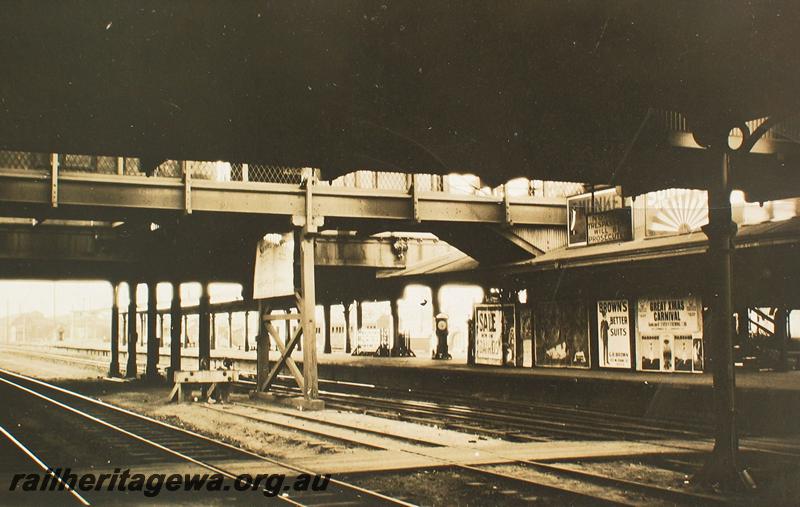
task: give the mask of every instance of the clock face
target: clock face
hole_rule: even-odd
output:
[[[445,330],[447,328],[447,324],[446,321],[442,320],[439,320],[437,323],[437,329],[441,330]]]

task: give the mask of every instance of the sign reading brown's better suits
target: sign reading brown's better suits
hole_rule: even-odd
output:
[[[629,307],[627,298],[618,300],[601,300],[597,302],[598,336],[598,347],[599,363],[601,367],[626,368],[631,368],[630,324],[629,319]]]

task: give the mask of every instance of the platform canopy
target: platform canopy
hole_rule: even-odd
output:
[[[690,120],[735,124],[741,121],[800,112],[800,4],[793,2],[528,1],[297,1],[271,2],[64,0],[43,3],[19,2],[4,5],[0,25],[0,147],[14,149],[141,156],[149,160],[169,159],[224,160],[321,167],[327,177],[356,169],[475,173],[494,183],[521,176],[546,179],[620,183],[637,190],[670,186],[703,186],[708,162],[697,151],[673,150],[653,133],[654,110],[678,111]],[[734,184],[768,197],[800,190],[797,150],[787,154],[754,156],[734,167]]]

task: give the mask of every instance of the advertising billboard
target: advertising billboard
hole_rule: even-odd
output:
[[[631,368],[631,344],[628,299],[619,300],[601,300],[597,302],[598,338],[598,351],[599,363],[600,367],[621,368]]]
[[[695,296],[672,298],[640,298],[637,304],[637,353],[638,361],[637,368],[642,371],[679,372],[702,372],[704,367],[702,335],[702,308],[700,298]]]
[[[475,364],[495,365],[513,364],[516,344],[514,310],[514,306],[506,304],[479,304],[474,306],[475,346]]]
[[[294,277],[294,236],[292,232],[283,234],[267,234],[258,242],[255,261],[253,295],[253,299],[264,299],[276,297],[293,295],[295,290]]]
[[[475,322],[475,364],[503,365],[503,349],[502,342],[503,328],[502,324],[503,318],[502,305],[476,305],[474,318]]]
[[[675,333],[688,334],[702,332],[700,298],[693,296],[674,298],[640,298],[637,307],[637,322],[638,328],[642,334]]]
[[[590,245],[614,242],[630,241],[632,238],[632,217],[630,208],[619,208],[597,213],[591,213],[587,215],[587,244]]]
[[[541,302],[536,305],[533,321],[534,325],[534,339],[535,365],[549,367],[590,368],[589,322],[587,305],[582,301],[573,301]]]
[[[616,224],[621,227],[616,233],[624,234],[624,227],[619,224],[619,220],[613,213],[611,218],[602,218],[605,212],[622,208],[622,198],[617,188],[608,188],[603,190],[567,197],[567,223],[568,247],[591,244],[589,240],[589,223],[591,214],[600,216],[591,220],[596,224],[592,230],[596,242],[612,241],[608,239],[602,240],[607,233],[611,233],[606,225]]]

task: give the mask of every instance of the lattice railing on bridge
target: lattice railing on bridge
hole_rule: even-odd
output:
[[[0,151],[0,168],[14,169],[19,170],[35,170],[33,171],[48,170],[51,166],[50,153],[39,153],[16,151]]]
[[[155,168],[143,167],[141,158],[67,154],[58,154],[59,171],[76,173],[101,174],[146,177],[149,171],[151,177],[182,179],[184,169],[190,173],[192,179],[219,182],[259,182],[297,185],[301,183],[310,169],[305,168],[263,164],[252,164],[217,161],[192,161],[164,160]],[[503,187],[492,188],[482,187],[479,180],[473,182],[458,175],[453,176],[433,174],[411,174],[389,171],[358,170],[341,176],[331,181],[319,181],[320,185],[342,187],[410,192],[415,183],[419,191],[479,195],[503,196]],[[0,151],[0,168],[43,171],[49,171],[51,167],[51,154],[14,151]],[[528,180],[528,189],[522,195],[556,197],[562,197],[583,192],[585,187],[580,183],[558,182],[542,182],[538,180]],[[319,169],[313,169],[318,181],[321,175]]]
[[[398,172],[376,171],[360,170],[340,176],[330,182],[330,186],[372,189],[409,191],[414,183],[415,177],[411,174]],[[447,190],[447,175],[416,174],[416,182],[418,190],[442,192]]]
[[[67,172],[75,172],[105,174],[114,174],[118,173],[118,157],[65,154],[59,154],[59,170]]]
[[[267,182],[272,183],[299,184],[302,182],[304,175],[308,173],[308,168],[302,168],[260,164],[232,164],[234,170],[233,175],[237,178],[233,181]],[[315,168],[314,173],[319,178],[319,170]]]

